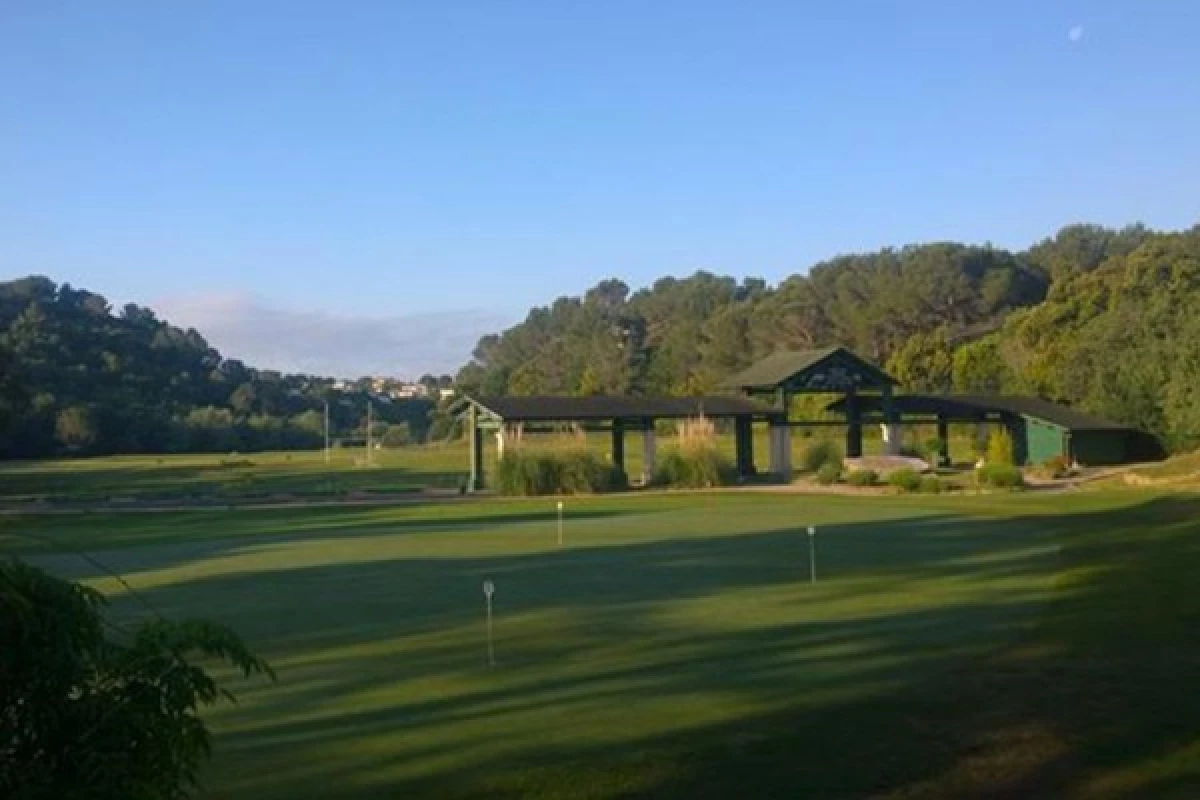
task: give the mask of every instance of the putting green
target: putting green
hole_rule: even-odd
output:
[[[564,547],[557,546],[554,501],[486,501],[391,508],[12,518],[2,530],[36,562],[109,592],[122,619],[143,613],[118,582],[67,550],[83,548],[165,614],[205,616],[232,625],[279,670],[278,684],[238,683],[239,702],[209,711],[217,745],[202,792],[210,797],[835,797],[877,793],[933,797],[1027,786],[1087,794],[1169,788],[1196,776],[1198,703],[1171,691],[1172,709],[1193,727],[1128,708],[1165,695],[1166,666],[1130,663],[1128,647],[1173,653],[1176,666],[1196,659],[1186,621],[1199,604],[1176,570],[1197,565],[1195,500],[1128,493],[1036,496],[852,498],[745,492],[567,500]],[[495,668],[488,668],[482,583],[495,581]],[[815,525],[816,583],[809,574],[808,525]],[[1158,543],[1153,553],[1137,548],[1138,540]]]

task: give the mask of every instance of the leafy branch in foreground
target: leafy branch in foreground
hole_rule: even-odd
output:
[[[216,659],[230,664],[246,676],[259,675],[275,680],[269,664],[254,655],[231,629],[201,620],[150,620],[128,635],[104,617],[105,599],[95,590],[57,578],[11,557],[0,561],[0,698],[0,796],[22,800],[38,798],[107,798],[133,800],[185,797],[196,785],[198,765],[211,753],[210,735],[199,713],[201,708],[232,697],[196,660]]]

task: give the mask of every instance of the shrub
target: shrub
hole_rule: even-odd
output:
[[[558,492],[572,494],[617,491],[626,488],[627,480],[623,471],[589,451],[568,451],[558,455]]]
[[[843,459],[841,448],[835,441],[828,439],[818,439],[808,444],[803,451],[801,459],[801,469],[805,472],[818,472],[823,465],[831,464],[840,467]]]
[[[659,460],[652,481],[655,485],[676,488],[709,488],[735,483],[737,477],[736,468],[714,444],[693,442],[668,449]]]
[[[918,491],[922,493],[931,494],[938,494],[942,492],[943,488],[942,482],[934,475],[927,475],[921,477],[919,482]]]
[[[851,485],[861,487],[873,486],[877,483],[879,478],[878,473],[873,470],[867,469],[857,469],[850,472],[847,476],[846,481]]]
[[[829,463],[825,463],[817,470],[816,477],[816,482],[821,485],[832,485],[836,483],[841,476],[841,467],[835,464]]]
[[[35,798],[72,797],[179,798],[191,796],[198,771],[209,755],[211,740],[204,708],[232,695],[223,687],[236,672],[275,679],[270,666],[253,654],[232,630],[201,619],[174,621],[158,617],[127,631],[114,623],[107,611],[105,598],[95,589],[67,582],[15,559],[0,559],[0,629],[4,641],[21,645],[0,647],[0,697],[3,701],[3,757],[0,761],[0,794],[9,797]],[[216,672],[218,661],[229,665]]]
[[[1024,477],[1020,470],[1012,465],[994,464],[988,464],[976,470],[976,480],[980,485],[998,488],[1017,488],[1024,485]]]
[[[1040,468],[1041,475],[1051,479],[1059,479],[1067,477],[1071,471],[1071,465],[1065,456],[1061,455],[1057,455],[1045,461]]]
[[[590,493],[620,490],[626,486],[626,478],[622,471],[604,461],[596,454],[583,450],[542,451],[511,449],[498,461],[496,469],[496,488],[501,494],[520,496]]]
[[[241,456],[236,453],[232,453],[229,457],[222,458],[219,462],[219,466],[224,469],[229,469],[246,468],[255,466],[255,462],[248,458]]]
[[[887,477],[887,482],[892,486],[904,492],[917,492],[920,488],[922,479],[920,473],[913,469],[909,468],[903,468],[891,472]]]
[[[1013,456],[1014,447],[1012,437],[1007,430],[1001,429],[992,432],[988,439],[985,461],[986,465],[1013,466]]]

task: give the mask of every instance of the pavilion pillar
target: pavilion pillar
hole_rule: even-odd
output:
[[[742,477],[752,476],[755,472],[753,449],[753,421],[751,417],[736,417],[735,422],[735,443],[736,463],[738,474]]]
[[[845,400],[847,423],[846,458],[861,458],[863,453],[863,443],[861,413],[856,392],[852,389],[847,394]]]
[[[893,390],[891,384],[885,384],[882,389],[881,403],[884,420],[882,427],[883,448],[886,455],[899,455],[902,447],[902,429],[893,399]]]
[[[497,454],[497,458],[503,458],[505,452],[506,438],[506,427],[502,425],[494,432]]]
[[[654,420],[650,418],[643,420],[642,436],[643,452],[643,484],[648,485],[653,481],[656,465],[656,436]]]
[[[769,430],[770,456],[770,470],[779,479],[790,482],[792,475],[791,446],[791,430],[787,423],[786,415],[771,418]]]
[[[624,474],[625,469],[625,430],[623,420],[617,419],[612,420],[611,435],[611,444],[612,464]]]
[[[468,487],[469,491],[478,491],[483,489],[485,485],[483,452],[484,448],[483,432],[479,424],[478,409],[472,404],[469,410],[468,419],[468,435],[470,459],[470,469]]]
[[[950,463],[949,443],[948,422],[944,414],[938,414],[937,421],[938,455],[939,464],[936,466],[948,466]]]

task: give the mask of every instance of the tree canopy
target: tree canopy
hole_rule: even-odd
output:
[[[154,618],[133,629],[125,629],[104,616],[104,598],[95,590],[54,577],[42,570],[12,558],[0,560],[0,673],[0,795],[17,800],[92,798],[119,800],[157,800],[187,796],[196,783],[198,765],[209,753],[210,737],[198,710],[228,695],[194,657],[221,659],[245,675],[275,676],[267,664],[252,654],[232,630],[200,620],[177,622]]]
[[[176,328],[146,308],[130,304],[115,313],[104,297],[38,276],[0,283],[0,458],[76,454],[317,448],[323,443],[325,401],[329,401],[332,431],[352,434],[363,429],[368,393],[365,384],[334,392],[332,379],[257,369],[221,356],[197,330]],[[433,404],[426,397],[375,403],[374,416],[383,424],[403,425],[415,439],[425,437]],[[444,377],[432,379],[436,386],[449,382]]]
[[[1196,390],[1200,356],[1200,291],[1196,271],[1198,228],[1182,232],[1153,232],[1138,224],[1117,230],[1093,225],[1071,225],[1022,252],[954,243],[935,243],[836,257],[770,286],[760,279],[739,280],[702,271],[686,278],[664,278],[637,292],[612,278],[575,297],[565,297],[531,311],[522,324],[482,338],[457,380],[464,390],[489,394],[700,393],[712,390],[724,377],[777,350],[844,345],[888,368],[909,391],[1025,392],[1080,407],[1155,433],[1179,447],[1200,435]]]
[[[482,337],[457,377],[424,375],[419,382],[432,392],[451,386],[484,394],[697,394],[711,392],[726,376],[777,350],[844,345],[892,371],[909,391],[1021,392],[1064,402],[1157,434],[1179,448],[1200,438],[1195,388],[1200,370],[1200,298],[1196,262],[1200,229],[1157,233],[1137,224],[1119,229],[1073,224],[1022,252],[945,241],[842,256],[819,263],[772,286],[758,278],[739,279],[702,271],[685,278],[665,277],[636,292],[616,278],[530,311],[519,325]],[[0,457],[69,453],[205,451],[320,446],[327,400],[334,431],[363,431],[369,381],[337,394],[330,379],[260,370],[221,356],[197,331],[176,328],[147,309],[129,304],[115,314],[104,297],[36,276],[0,284]],[[450,436],[453,422],[428,398],[375,405],[375,418],[394,427],[388,442]]]

